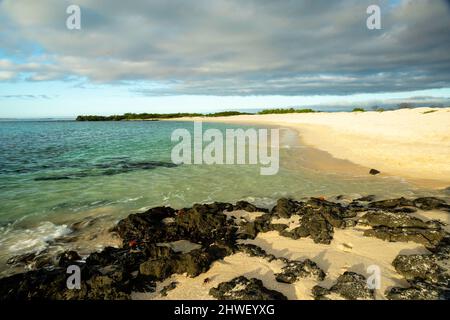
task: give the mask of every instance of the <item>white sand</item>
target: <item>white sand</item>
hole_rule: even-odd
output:
[[[211,118],[188,118],[184,120],[201,120],[207,122],[218,122],[271,125],[294,128],[300,132],[301,138],[306,144],[327,152],[336,158],[348,160],[363,167],[379,169],[383,173],[407,178],[420,183],[439,188],[450,186],[450,108],[435,109],[427,108],[417,108],[380,112],[349,112],[290,114],[251,115]]]
[[[397,273],[391,264],[398,254],[429,253],[423,246],[415,243],[386,242],[376,238],[363,236],[361,231],[350,229],[343,230],[335,229],[334,238],[330,245],[316,244],[309,238],[303,238],[296,240],[280,236],[277,232],[260,233],[255,240],[245,241],[247,243],[258,245],[269,253],[279,256],[287,257],[292,260],[302,260],[309,259],[317,263],[327,274],[326,279],[319,284],[328,288],[335,282],[338,277],[346,271],[352,271],[368,277],[367,268],[372,265],[379,266],[381,271],[381,289],[376,294],[378,299],[383,299],[385,290],[393,286],[408,286],[401,276]],[[314,281],[305,282],[301,280],[295,284],[297,299],[311,299],[311,289],[315,285]]]
[[[267,288],[279,291],[291,299],[312,300],[311,289],[318,284],[329,288],[344,271],[353,271],[369,277],[367,267],[373,265],[379,266],[381,270],[381,289],[376,292],[377,299],[385,299],[384,293],[387,288],[394,286],[408,286],[405,280],[395,270],[391,264],[398,254],[424,254],[429,252],[424,246],[415,243],[387,242],[371,237],[364,237],[361,230],[353,229],[342,230],[336,229],[333,241],[330,245],[318,244],[307,238],[296,240],[280,236],[276,231],[259,234],[255,240],[247,240],[242,242],[256,245],[273,254],[277,257],[284,257],[294,260],[310,259],[318,264],[327,274],[326,279],[321,282],[311,279],[301,279],[292,285],[280,283],[275,280],[275,274],[280,272],[284,264],[279,259],[271,262],[259,257],[251,257],[243,253],[239,253],[226,257],[222,260],[214,262],[209,271],[194,278],[190,278],[185,275],[174,275],[157,285],[157,290],[153,293],[133,293],[133,299],[214,299],[208,293],[212,287],[241,275],[250,278],[254,277],[260,279]],[[161,296],[159,291],[173,281],[178,283],[175,289],[168,292],[167,296]],[[207,277],[209,282],[203,283]]]
[[[153,293],[134,293],[132,299],[160,299],[203,300],[205,299],[210,300],[215,298],[209,295],[209,291],[212,287],[216,287],[222,282],[229,281],[238,276],[243,275],[249,278],[256,278],[261,279],[266,287],[272,289],[282,292],[291,299],[296,299],[296,295],[292,294],[290,286],[276,282],[274,274],[280,272],[283,265],[283,263],[277,260],[269,263],[267,260],[256,257],[250,257],[243,253],[239,253],[225,257],[223,260],[214,262],[209,271],[194,278],[187,277],[186,275],[175,275],[158,284],[157,290]],[[178,282],[177,287],[173,290],[169,291],[167,296],[163,297],[158,293],[162,288],[174,281]],[[203,283],[207,277],[211,281]]]

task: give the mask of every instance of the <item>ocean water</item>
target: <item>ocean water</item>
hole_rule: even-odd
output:
[[[145,121],[119,122],[31,121],[0,121],[0,273],[5,274],[11,271],[6,261],[12,257],[33,252],[55,252],[70,248],[85,254],[117,242],[108,232],[108,228],[127,215],[153,206],[168,205],[177,208],[185,207],[197,202],[248,200],[261,206],[271,207],[278,198],[287,196],[299,199],[311,196],[363,195],[374,194],[382,197],[440,195],[438,191],[418,188],[399,178],[328,174],[292,164],[301,150],[296,133],[282,129],[280,154],[281,166],[278,174],[274,176],[260,176],[260,165],[174,165],[170,158],[171,150],[174,145],[170,139],[172,131],[179,128],[194,129],[191,122],[167,122]],[[203,123],[204,129],[213,128],[223,130],[237,127],[232,125]]]

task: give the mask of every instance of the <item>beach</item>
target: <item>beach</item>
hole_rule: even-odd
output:
[[[420,185],[435,188],[445,188],[450,186],[450,108],[414,108],[380,112],[327,112],[288,114],[244,115],[226,117],[208,118],[201,117],[177,119],[181,120],[230,123],[235,124],[251,124],[286,127],[298,130],[302,143],[328,153],[332,157],[338,160],[346,160],[370,170],[372,168],[379,170],[382,174],[401,177]],[[326,167],[333,169],[333,162]],[[320,161],[320,156],[313,159]]]
[[[1,195],[3,210],[0,249],[0,300],[41,298],[48,299],[187,299],[278,299],[300,300],[321,299],[352,300],[417,299],[436,300],[449,298],[448,286],[450,259],[448,171],[450,109],[419,108],[380,112],[350,112],[267,115],[246,115],[211,118],[186,118],[163,121],[4,123],[1,128],[10,142],[24,148],[5,148],[3,188],[10,191]],[[254,166],[196,165],[175,165],[170,162],[171,133],[181,127],[192,132],[194,120],[204,121],[204,129],[259,128],[280,128],[280,171],[274,176],[262,176]],[[80,291],[66,288],[67,267],[79,266],[83,275]],[[17,150],[28,150],[29,162],[8,162],[9,157],[25,156]],[[59,150],[64,156],[55,157],[47,150]],[[378,274],[377,286],[370,287],[369,282]],[[43,136],[22,134],[30,132],[48,132]],[[381,174],[371,175],[369,169],[378,169]]]

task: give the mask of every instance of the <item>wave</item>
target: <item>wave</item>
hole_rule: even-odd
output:
[[[73,231],[66,225],[56,225],[47,221],[39,224],[37,227],[29,229],[15,229],[10,226],[1,228],[0,231],[1,236],[0,243],[0,252],[8,252],[14,255],[33,252],[42,252],[48,247],[51,242],[59,238],[69,234]]]

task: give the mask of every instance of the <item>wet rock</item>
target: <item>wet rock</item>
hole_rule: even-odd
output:
[[[58,263],[60,267],[67,267],[81,260],[81,258],[77,252],[75,251],[66,251],[64,252],[58,256],[59,260]]]
[[[162,219],[173,217],[175,216],[175,210],[169,207],[156,207],[142,213],[132,214],[126,218],[121,220],[114,229],[124,241],[124,244],[134,240],[138,240],[141,242],[148,242],[153,243],[171,241],[179,240],[175,238],[176,228],[171,229],[163,223]]]
[[[176,217],[176,223],[178,228],[177,232],[178,240],[183,239],[187,239],[195,243],[199,243],[206,246],[218,240],[224,240],[230,242],[234,242],[236,238],[235,232],[237,228],[233,223],[229,221],[223,211],[232,211],[234,207],[230,204],[222,203],[212,203],[214,204],[200,205],[194,205],[192,209],[184,210],[184,213],[178,213]]]
[[[46,267],[50,267],[56,265],[56,262],[53,256],[47,251],[41,252],[33,252],[14,256],[8,259],[6,263],[9,265],[16,267],[20,267],[28,269],[34,269]]]
[[[291,284],[302,278],[312,278],[320,281],[324,280],[326,275],[324,271],[318,267],[316,263],[308,259],[302,261],[290,261],[282,268],[282,272],[275,275],[276,281]]]
[[[297,214],[297,211],[302,207],[302,203],[297,201],[285,198],[280,198],[277,202],[276,206],[272,209],[272,214],[278,215],[281,218],[289,218],[293,215]]]
[[[228,282],[224,282],[218,285],[218,287],[210,289],[209,294],[214,297],[220,300],[287,300],[286,296],[281,293],[274,290],[267,289],[263,284],[261,280],[254,278],[248,279],[243,276],[235,278]]]
[[[424,222],[405,213],[416,207],[423,209],[446,209],[446,204],[437,198],[420,198],[413,201],[404,198],[366,203],[355,201],[345,206],[316,197],[303,202],[286,199],[280,199],[272,212],[261,215],[250,222],[229,219],[223,211],[242,210],[253,212],[268,212],[247,202],[239,202],[235,205],[227,203],[196,204],[191,208],[176,210],[166,207],[155,207],[143,213],[133,214],[122,220],[112,229],[123,239],[123,246],[119,248],[108,247],[99,252],[91,253],[84,263],[76,252],[68,251],[56,257],[45,252],[41,255],[31,254],[10,259],[11,265],[35,263],[36,270],[0,279],[0,299],[127,299],[132,291],[155,291],[155,281],[165,279],[175,273],[188,275],[194,277],[208,270],[213,262],[233,253],[239,251],[271,261],[278,259],[257,246],[236,244],[237,239],[255,238],[259,232],[278,231],[282,235],[293,238],[310,237],[317,243],[329,244],[333,237],[334,227],[343,228],[354,225],[356,213],[371,208],[361,221],[373,227],[364,234],[391,241],[414,241],[425,244],[433,253],[428,257],[397,258],[393,266],[411,282],[411,288],[394,290],[392,294],[417,294],[418,286],[425,287],[445,295],[448,288],[447,268],[450,258],[450,239],[438,222]],[[231,298],[286,298],[278,292],[265,289],[259,280],[241,277],[215,288],[217,296],[224,294]],[[314,291],[317,298],[325,298],[334,293],[346,298],[367,298],[368,294],[359,287],[358,276],[347,272],[339,278],[337,283],[330,289],[315,287]],[[323,271],[310,261],[291,261],[285,258],[277,258],[287,265],[276,276],[278,281],[292,283],[303,277],[313,276],[320,280],[324,277]],[[66,266],[76,264],[82,269],[81,290],[67,290],[66,285]],[[182,254],[160,244],[184,239],[198,244],[202,247]],[[274,216],[290,217],[294,214],[300,215],[299,226],[291,231],[286,224],[271,224]],[[237,294],[226,289],[234,284],[238,286]]]
[[[410,287],[406,288],[395,287],[390,289],[386,292],[386,297],[391,300],[450,300],[450,290],[446,289],[435,286],[425,282],[417,281],[410,281]]]
[[[86,260],[87,265],[92,268],[101,268],[110,265],[118,265],[122,267],[126,270],[130,272],[138,269],[141,263],[148,259],[148,258],[143,251],[134,251],[124,248],[119,248],[107,247],[100,252],[95,252],[88,256]],[[161,250],[167,250],[166,248]]]
[[[239,201],[234,205],[233,209],[236,210],[243,210],[249,212],[263,212],[268,213],[269,211],[268,209],[256,207],[256,206],[245,201]]]
[[[450,207],[444,200],[433,197],[423,197],[411,200],[401,197],[401,198],[371,202],[368,207],[372,209],[377,209],[389,211],[393,210],[400,211],[402,207],[414,207],[423,210],[430,210],[437,209],[449,211]],[[406,208],[402,210],[407,210]]]
[[[378,170],[374,169],[370,169],[369,174],[374,175],[376,175],[382,173]]]
[[[102,275],[94,272],[85,267],[81,270],[81,289],[73,290],[68,289],[66,284],[67,276],[65,268],[45,269],[41,269],[19,274],[6,278],[0,279],[0,300],[32,300],[36,299],[67,300],[102,299],[129,299],[130,289],[126,284],[130,283],[123,278],[118,282],[106,275]]]
[[[329,299],[328,295],[338,295],[343,298],[349,300],[372,300],[375,298],[374,294],[374,290],[368,288],[366,278],[359,274],[352,272],[345,272],[343,275],[339,276],[336,283],[329,289],[324,288],[320,286],[315,286],[312,290],[314,297],[319,300],[324,299]]]
[[[364,202],[371,202],[375,200],[376,196],[374,195],[367,195],[369,196],[360,197],[362,198],[355,199],[355,201]]]
[[[401,197],[401,198],[377,201],[369,203],[369,208],[379,209],[384,210],[393,209],[398,207],[407,206],[414,206],[414,202],[405,198]]]

